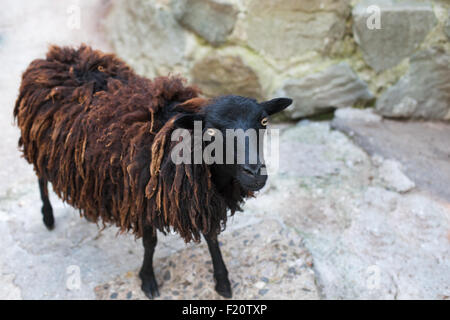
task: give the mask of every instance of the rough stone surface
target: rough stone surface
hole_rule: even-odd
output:
[[[342,109],[337,109],[334,114],[334,117],[341,120],[354,121],[354,120],[361,121],[367,123],[376,123],[381,121],[382,117],[374,112],[372,108],[365,109],[345,108],[340,108]]]
[[[444,29],[444,31],[448,39],[450,40],[450,10],[449,11],[448,17],[449,16],[447,19]]]
[[[352,67],[358,78],[366,82],[372,93],[378,98],[407,72],[411,56],[419,50],[440,46],[450,49],[445,32],[449,4],[442,0],[343,0],[300,1],[281,0],[134,0],[109,2],[111,8],[104,26],[105,32],[114,50],[139,73],[151,77],[158,75],[179,74],[191,80],[196,75],[195,81],[205,87],[207,94],[248,93],[255,94],[254,98],[272,98],[284,84],[292,79],[303,79],[340,62],[345,62]],[[416,109],[420,108],[420,101],[406,97],[397,101],[391,114],[414,114]],[[367,9],[372,3],[381,9],[381,29],[371,29],[373,10],[368,14]],[[216,57],[227,57],[225,63],[229,63],[229,59],[241,61],[235,64],[243,70],[221,66]],[[213,65],[214,74],[209,74],[206,67],[198,66],[209,55]],[[249,90],[241,82],[248,70]],[[443,104],[448,103],[439,96],[433,100]],[[229,78],[219,77],[214,73],[218,70]],[[287,114],[277,119],[288,119],[291,115]],[[312,114],[323,112],[319,107]]]
[[[450,204],[450,190],[447,185],[450,180],[450,145],[445,137],[450,136],[450,127],[447,123],[435,122],[421,122],[417,121],[399,122],[385,119],[378,123],[367,123],[363,121],[357,121],[335,118],[332,122],[332,127],[344,132],[369,154],[373,156],[380,156],[386,159],[394,159],[401,163],[404,173],[416,184],[418,188],[443,199]],[[378,161],[377,168],[381,165],[383,161]]]
[[[0,277],[0,285],[2,289],[1,291],[0,289],[0,299],[3,300],[17,300],[22,299],[20,288],[15,285],[14,282],[15,275],[13,274],[1,274]]]
[[[332,0],[317,1],[265,0],[246,0],[247,15],[244,19],[243,31],[250,47],[275,59],[288,59],[305,53],[312,50],[322,51],[344,36],[345,28],[345,18],[350,12],[349,1],[345,0],[336,1]]]
[[[353,30],[355,38],[363,53],[365,61],[376,71],[381,71],[393,67],[412,54],[420,45],[431,30],[436,25],[437,20],[430,2],[421,2],[414,0],[399,1],[389,0],[366,0],[357,4],[354,8],[352,13],[354,19]],[[376,5],[380,10],[380,16],[381,28],[368,28],[368,20],[372,21],[371,16],[375,13],[371,11],[368,12],[367,8],[372,5]]]
[[[347,63],[340,63],[340,64],[332,66],[322,72],[298,79],[291,79],[286,81],[278,93],[293,98],[294,101],[293,106],[286,110],[286,114],[290,117],[294,119],[325,112],[336,108],[351,107],[357,102],[361,101],[366,102],[374,97],[368,89],[366,83],[360,80]]]
[[[184,26],[193,31],[214,45],[218,45],[226,41],[227,36],[232,32],[234,25],[236,21],[238,12],[234,5],[221,0],[177,0],[171,2],[175,18]]]
[[[270,218],[258,223],[229,232],[225,232],[221,238],[221,249],[229,271],[231,284],[233,289],[233,299],[291,299],[294,294],[299,299],[318,299],[319,295],[315,283],[315,276],[311,267],[313,263],[312,258],[296,232],[283,226],[279,221]],[[211,261],[206,244],[201,244],[187,248],[170,257],[159,259],[154,262],[157,281],[160,287],[161,299],[224,299],[215,292]],[[146,299],[145,295],[139,290],[138,270],[132,270],[109,282],[95,288],[97,299],[109,299],[116,294],[118,299],[126,299],[130,296],[134,299]]]
[[[260,82],[258,76],[249,65],[245,64],[241,57],[237,55],[224,55],[212,54],[200,59],[192,68],[192,81],[201,88],[203,93],[208,96],[215,96],[229,94],[233,94],[253,97],[258,99],[262,98],[263,94]]]
[[[405,299],[414,297],[418,299],[445,299],[450,292],[450,261],[448,257],[450,252],[449,221],[450,209],[449,202],[429,196],[427,190],[415,189],[403,195],[385,188],[378,174],[378,169],[369,156],[338,131],[330,131],[328,124],[303,121],[298,126],[287,129],[281,137],[280,152],[290,156],[281,158],[279,174],[271,178],[269,189],[254,201],[248,203],[247,208],[265,208],[260,212],[263,216],[277,211],[287,226],[294,228],[305,240],[306,247],[311,251],[318,282],[323,297],[329,299]],[[428,158],[428,164],[436,162]],[[414,150],[422,149],[421,145]]]
[[[376,107],[377,111],[382,115],[391,117],[439,119],[450,119],[450,53],[442,48],[433,48],[420,51],[411,58],[410,69],[407,74],[398,81],[395,85],[391,87],[377,100]]]
[[[407,192],[415,187],[415,183],[408,178],[402,171],[402,165],[398,161],[394,160],[384,160],[379,169],[380,178],[384,184],[386,189],[395,191],[401,193]]]
[[[127,62],[134,67],[137,72],[148,76],[165,75],[170,72],[182,70],[183,69],[186,46],[187,46],[186,31],[178,24],[173,15],[167,8],[163,7],[152,1],[146,1],[132,0],[130,1],[120,1],[115,3],[106,21],[106,26],[108,30],[107,36],[117,54],[122,57],[126,57]]]

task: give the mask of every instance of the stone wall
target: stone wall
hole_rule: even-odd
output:
[[[206,96],[234,93],[262,99],[284,94],[294,98],[294,106],[284,115],[291,119],[299,119],[343,107],[375,107],[377,112],[387,117],[443,119],[450,119],[450,0],[199,0],[116,0],[105,22],[106,33],[115,51],[141,74],[150,77],[172,73],[181,74],[200,87]]]

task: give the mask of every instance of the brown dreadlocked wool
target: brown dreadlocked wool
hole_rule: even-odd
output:
[[[122,61],[113,55],[93,50],[83,44],[79,49],[52,46],[44,59],[35,59],[24,73],[14,113],[21,131],[19,144],[27,161],[33,164],[37,176],[51,182],[57,195],[75,208],[90,221],[114,224],[123,232],[131,232],[141,238],[144,222],[163,232],[174,230],[187,242],[200,240],[200,233],[220,232],[225,227],[228,208],[233,215],[246,195],[237,184],[225,195],[217,192],[212,181],[209,167],[204,164],[186,164],[174,165],[169,154],[177,142],[171,142],[174,121],[184,112],[200,112],[206,100],[198,96],[198,89],[184,85],[184,80],[178,77],[161,77],[151,80],[138,76]]]

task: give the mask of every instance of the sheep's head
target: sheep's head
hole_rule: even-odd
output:
[[[195,125],[201,125],[201,132],[203,139],[203,151],[211,151],[213,160],[211,163],[213,174],[217,175],[220,182],[230,179],[236,179],[245,191],[258,191],[266,184],[267,176],[263,152],[263,135],[267,125],[269,116],[281,111],[291,104],[292,100],[288,98],[278,98],[259,103],[253,99],[231,95],[221,97],[205,102],[197,112],[189,112],[176,119],[175,126],[179,128],[194,129],[195,135]]]

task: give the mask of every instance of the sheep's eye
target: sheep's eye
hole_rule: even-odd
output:
[[[212,136],[216,135],[215,134],[215,130],[211,128],[209,128],[208,130],[207,128],[207,133]]]
[[[266,117],[261,120],[261,124],[264,126],[267,126],[268,122],[268,118]]]

